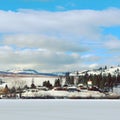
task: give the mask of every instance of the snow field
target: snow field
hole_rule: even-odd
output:
[[[119,100],[78,100],[58,99],[60,100],[56,99],[49,100],[45,99],[47,100],[0,100],[0,119],[3,120],[115,120],[113,119],[119,120],[120,102]]]
[[[34,80],[34,84],[37,86],[42,86],[44,81],[48,81],[48,79],[53,86],[56,78],[57,79],[59,78],[57,77],[53,77],[49,76],[51,77],[47,76],[43,76],[39,77],[6,77],[2,78],[3,80],[3,81],[7,82],[3,85],[4,87],[7,83],[8,87],[12,87],[14,85],[15,81],[24,81],[26,85],[28,85],[30,88],[32,81],[33,80]],[[64,84],[65,80],[65,78],[63,78],[63,83],[61,84]]]

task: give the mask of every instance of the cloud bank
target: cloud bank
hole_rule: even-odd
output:
[[[117,56],[120,49],[120,40],[117,36],[105,34],[104,33],[105,28],[109,28],[113,26],[120,26],[120,9],[114,8],[110,8],[108,9],[99,11],[95,10],[75,10],[58,12],[42,11],[33,10],[25,9],[20,9],[16,12],[12,11],[6,11],[0,10],[0,35],[1,33],[0,41],[1,39],[0,48],[0,53],[1,67],[4,62],[4,66],[6,69],[8,65],[15,66],[13,65],[22,66],[26,66],[36,68],[41,71],[53,71],[66,70],[64,71],[70,70],[81,69],[86,67],[91,68],[97,66],[102,60],[105,57],[100,55],[106,52],[107,50],[106,54],[111,54],[112,51],[116,50],[114,55]],[[107,59],[106,61],[105,65],[107,63]]]

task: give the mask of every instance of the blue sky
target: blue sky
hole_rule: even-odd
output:
[[[67,71],[71,71],[89,69],[97,68],[106,65],[111,66],[120,64],[120,54],[119,56],[120,48],[120,0],[1,0],[0,5],[0,67],[2,69],[23,68],[27,69],[28,68],[35,69],[42,72]]]
[[[4,10],[16,10],[20,8],[29,9],[46,10],[54,11],[58,10],[55,8],[58,6],[64,7],[65,10],[83,9],[94,9],[99,10],[104,9],[110,7],[115,7],[119,8],[120,6],[120,1],[118,0],[16,0],[18,1],[14,0],[1,0],[1,6],[0,8]]]

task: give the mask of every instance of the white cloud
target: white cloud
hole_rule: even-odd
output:
[[[20,69],[24,68],[28,68],[35,69],[41,72],[46,72],[63,71],[72,71],[79,70],[90,69],[97,68],[100,66],[96,63],[93,62],[97,62],[96,56],[92,55],[86,55],[81,57],[79,54],[75,53],[69,53],[69,54],[62,52],[58,52],[50,51],[42,49],[15,49],[11,47],[7,46],[2,46],[4,47],[0,47],[0,68],[1,66],[0,70],[15,68],[20,68]],[[92,65],[91,63],[89,64],[86,62],[92,62]]]
[[[28,34],[26,35],[22,34],[18,34],[16,35],[10,35],[4,36],[3,40],[3,44],[12,45],[19,47],[26,48],[24,47],[34,48],[38,48],[47,49],[51,51],[66,51],[64,52],[68,51],[71,52],[69,51],[74,52],[83,52],[88,50],[89,49],[85,47],[80,44],[75,43],[77,42],[62,39],[55,37],[46,36],[42,35],[32,34],[34,35],[30,34],[28,36]]]
[[[119,41],[116,37],[112,36],[107,36],[107,40],[108,39],[104,44],[105,47],[110,50],[120,50],[120,39]]]
[[[3,46],[5,47],[0,47],[0,59],[1,63],[0,64],[3,63],[4,63],[4,68],[10,68],[7,66],[17,66],[24,67],[22,66],[26,67],[26,66],[39,69],[41,71],[43,71],[45,68],[46,70],[47,71],[54,68],[57,70],[58,69],[65,69],[63,68],[67,65],[68,67],[69,65],[79,63],[77,62],[81,61],[81,58],[79,54],[78,55],[76,54],[77,55],[72,54],[68,54],[61,52],[53,52],[45,50],[37,49],[31,50],[33,49],[28,49],[16,50],[7,46]]]
[[[92,62],[98,61],[100,58],[99,56],[90,54],[86,54],[86,55],[81,56],[81,58],[83,61]]]
[[[96,63],[92,64],[91,65],[90,63],[89,68],[92,69],[98,68],[99,65]]]
[[[0,49],[0,57],[1,63],[0,63],[1,69],[5,69],[16,68],[31,68],[36,69],[42,72],[46,72],[61,71],[73,71],[77,69],[82,69],[82,65],[84,60],[81,57],[79,53],[73,52],[68,52],[68,53],[63,50],[60,51],[52,50],[51,49],[47,47],[47,49],[38,48],[34,48],[36,47],[35,45],[32,49],[30,48],[25,47],[27,46],[22,46],[26,48],[22,49],[24,48],[16,48],[18,49],[8,46],[1,46]],[[4,66],[1,64],[2,63],[4,63]],[[49,40],[48,43],[49,45]],[[28,47],[30,47],[29,45]],[[26,42],[25,43],[26,45]]]
[[[16,12],[10,11],[6,11],[0,10],[0,33],[4,35],[0,45],[1,45],[0,50],[0,59],[2,64],[4,63],[4,67],[13,66],[19,66],[36,68],[42,71],[72,70],[81,68],[94,68],[98,66],[98,64],[93,62],[99,62],[100,58],[98,54],[94,51],[97,49],[101,50],[106,49],[112,50],[115,49],[120,50],[120,44],[119,39],[113,38],[112,37],[106,38],[107,35],[102,35],[102,30],[106,27],[116,26],[120,26],[120,9],[112,8],[100,11],[94,10],[76,10],[56,12],[44,11],[21,9]],[[88,65],[87,62],[92,62],[93,64]],[[3,66],[1,63],[0,67]],[[90,49],[92,51],[87,51]],[[89,53],[93,53],[92,55]],[[81,55],[79,55],[82,54],[82,58]]]
[[[80,56],[77,57],[73,55],[69,55],[64,53],[59,53],[48,51],[41,50],[37,49],[35,50],[29,49],[19,50],[9,49],[5,47],[6,48],[1,47],[3,48],[0,48],[1,52],[0,50],[0,58],[1,62],[8,63],[17,63],[15,64],[19,63],[18,64],[22,63],[26,63],[31,64],[29,63],[38,64],[57,64],[55,65],[59,64],[61,65],[64,64],[70,64],[78,61],[79,58],[80,60]]]
[[[12,33],[10,32],[17,33],[15,32],[26,33],[36,33],[46,34],[48,33],[56,36],[57,35],[71,35],[78,36],[81,38],[96,39],[101,36],[100,35],[101,29],[98,27],[105,27],[117,25],[120,25],[120,10],[118,9],[109,9],[101,11],[89,10],[76,10],[60,12],[52,12],[44,11],[26,10],[22,9],[17,12],[9,11],[0,11],[0,32],[7,33]]]
[[[65,7],[63,6],[57,5],[59,6],[56,6],[57,11],[58,10],[62,10],[60,11],[65,10]]]

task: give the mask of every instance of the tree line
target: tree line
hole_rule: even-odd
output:
[[[120,84],[120,77],[119,73],[116,77],[116,75],[111,75],[110,73],[107,75],[103,75],[102,73],[98,75],[92,74],[88,75],[86,72],[86,74],[82,76],[78,76],[78,83],[77,84],[83,83],[81,84],[87,85],[88,80],[91,80],[94,87],[95,86],[96,86],[100,89],[104,91],[105,90],[109,90],[107,91],[112,90],[113,90],[113,87],[118,86],[116,85]],[[75,76],[69,76],[69,73],[67,73],[66,76],[66,84],[69,85],[74,85]]]

